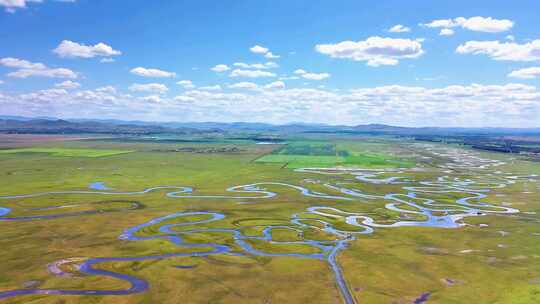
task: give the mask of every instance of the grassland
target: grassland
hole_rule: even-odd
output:
[[[56,148],[38,147],[36,148],[26,148],[12,149],[0,150],[0,154],[10,154],[33,153],[44,153],[49,154],[56,157],[89,157],[93,158],[110,156],[134,152],[127,150],[97,149],[80,149],[60,148]]]
[[[406,168],[414,166],[414,161],[404,159],[392,155],[380,152],[367,152],[358,147],[353,144],[332,143],[316,141],[293,141],[267,155],[257,159],[256,162],[265,163],[276,163],[288,168],[317,167],[332,167],[341,166],[363,168]]]
[[[324,182],[352,183],[355,189],[368,193],[405,193],[399,185],[380,185],[357,182],[349,176],[325,176],[295,172],[289,169],[299,166],[324,166],[347,165],[347,158],[353,158],[353,166],[390,167],[418,166],[425,170],[405,173],[406,177],[417,180],[433,180],[442,174],[435,166],[446,161],[443,157],[421,158],[428,153],[406,141],[378,140],[347,140],[319,142],[315,154],[327,153],[332,146],[332,155],[281,154],[278,146],[228,142],[199,143],[189,142],[157,143],[97,140],[39,144],[29,149],[38,153],[0,153],[0,196],[62,190],[87,190],[90,183],[101,180],[116,191],[139,191],[148,187],[164,185],[193,187],[197,194],[223,194],[226,188],[237,185],[269,181],[302,185],[314,191],[337,194],[319,184],[308,183],[305,179],[320,179]],[[496,204],[510,203],[522,212],[514,216],[485,216],[466,219],[469,226],[457,229],[409,227],[378,230],[374,233],[360,237],[338,256],[338,260],[344,271],[345,278],[359,303],[411,303],[423,293],[431,292],[429,303],[538,303],[540,299],[540,230],[539,226],[540,198],[537,183],[525,182],[494,190],[486,201]],[[165,196],[165,190],[142,195],[106,197],[97,195],[57,195],[0,201],[0,206],[12,208],[12,216],[29,216],[39,214],[55,214],[56,210],[34,210],[51,206],[70,205],[69,212],[98,211],[84,215],[47,220],[17,221],[0,221],[0,247],[3,253],[0,268],[0,291],[26,288],[111,289],[128,288],[125,282],[110,278],[77,274],[70,277],[55,276],[47,271],[47,265],[58,260],[75,257],[126,257],[190,251],[159,239],[137,242],[118,240],[119,235],[126,229],[158,217],[181,211],[219,211],[227,216],[222,222],[206,224],[205,228],[235,228],[254,235],[261,233],[261,226],[287,224],[293,213],[303,212],[310,206],[323,204],[349,211],[360,212],[382,221],[401,216],[384,208],[386,201],[335,201],[309,198],[292,189],[275,186],[265,186],[279,194],[275,199],[261,200],[238,199],[224,200],[197,199],[179,200]],[[48,295],[26,296],[3,299],[0,303],[64,304],[85,303],[342,303],[328,264],[322,261],[290,257],[270,257],[222,254],[205,257],[185,257],[135,262],[112,262],[101,264],[98,268],[143,278],[150,283],[150,289],[143,293],[121,296],[62,296]],[[507,164],[496,169],[521,174],[540,173],[540,164],[518,159],[510,160],[507,154],[482,153],[483,157],[505,160]],[[193,243],[213,242],[232,245],[236,253],[242,252],[226,234],[192,234],[187,239]],[[226,147],[239,146],[235,153],[204,153],[170,152],[180,148]],[[271,251],[283,250],[309,252],[309,248],[279,248],[263,242],[253,242],[257,249]],[[441,193],[436,199],[450,203],[461,195]],[[299,236],[281,231],[275,237],[284,240],[294,240]],[[141,236],[157,235],[156,226],[143,230]],[[452,177],[474,177],[463,171],[452,173]],[[310,230],[306,237],[324,237]],[[261,158],[276,158],[276,162],[261,162]],[[69,151],[59,158],[53,151]],[[110,156],[85,158],[84,154]],[[104,151],[135,152],[109,154]],[[138,204],[136,208],[125,208],[134,202]],[[68,154],[72,150],[89,152]],[[183,269],[175,266],[195,266]]]

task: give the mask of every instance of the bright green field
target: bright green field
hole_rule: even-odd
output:
[[[119,150],[105,149],[77,149],[55,148],[23,148],[21,149],[12,149],[0,150],[0,154],[9,154],[32,153],[46,153],[52,156],[65,157],[102,157],[115,155],[129,153],[134,151]]]
[[[339,143],[340,144],[316,141],[296,141],[288,144],[282,148],[255,160],[261,163],[277,163],[290,169],[306,167],[329,167],[342,166],[364,168],[406,168],[414,166],[414,161],[402,159],[392,155],[383,153],[379,151],[378,153],[368,152],[358,146]]]
[[[332,167],[336,166],[345,162],[345,158],[337,156],[321,156],[299,155],[289,155],[273,154],[269,154],[257,159],[256,162],[265,163],[274,163],[281,164],[289,168],[314,167]]]
[[[324,175],[295,172],[292,168],[303,166],[316,167],[346,165],[349,157],[356,166],[417,167],[421,170],[402,173],[417,187],[420,181],[433,181],[444,174],[452,178],[476,178],[480,173],[463,170],[447,173],[436,167],[449,160],[431,154],[423,147],[407,141],[375,138],[349,138],[320,141],[317,148],[294,147],[295,153],[339,153],[330,155],[278,154],[279,145],[258,145],[247,143],[156,143],[104,140],[38,144],[21,150],[35,153],[0,152],[0,196],[53,191],[78,190],[89,191],[88,185],[99,180],[115,191],[140,191],[151,186],[192,186],[196,194],[225,195],[227,187],[260,182],[280,182],[303,186],[313,191],[336,195],[341,193],[323,187],[324,183],[341,184],[369,194],[409,193],[399,185],[381,185],[360,182],[348,175]],[[491,190],[484,201],[497,205],[508,204],[520,210],[519,214],[470,217],[465,220],[468,226],[455,229],[410,227],[376,229],[373,234],[361,235],[337,256],[337,261],[357,303],[411,303],[426,291],[431,293],[428,303],[523,304],[540,303],[540,192],[538,182],[519,181],[509,187]],[[58,195],[0,200],[0,206],[11,208],[10,216],[52,215],[61,212],[97,211],[90,214],[46,220],[0,221],[0,291],[29,288],[39,288],[100,290],[129,288],[126,282],[106,277],[81,275],[74,265],[66,264],[62,269],[74,274],[70,277],[55,276],[46,269],[49,264],[66,258],[128,257],[187,252],[194,249],[178,247],[165,240],[132,241],[118,240],[119,235],[127,229],[159,217],[182,211],[213,211],[222,213],[227,217],[218,222],[199,225],[198,228],[220,228],[241,229],[245,234],[260,235],[265,225],[288,225],[293,214],[305,212],[308,207],[324,205],[369,216],[380,222],[389,222],[404,216],[384,208],[388,201],[357,199],[341,201],[302,196],[297,190],[274,185],[262,187],[279,194],[271,199],[177,199],[165,196],[166,190],[140,195]],[[181,257],[134,262],[113,262],[98,264],[97,268],[142,278],[151,285],[145,293],[116,296],[69,296],[47,295],[22,296],[0,300],[0,303],[60,304],[223,303],[343,303],[328,262],[313,259],[220,254],[207,257]],[[484,158],[504,160],[507,164],[483,173],[487,176],[499,170],[516,174],[540,174],[540,164],[518,159],[512,160],[506,154],[480,153]],[[191,234],[184,239],[192,243],[215,243],[231,245],[235,253],[244,253],[226,233]],[[287,241],[310,239],[325,240],[329,236],[316,229],[305,229],[301,234],[277,230],[275,239]],[[251,242],[255,248],[269,252],[311,252],[314,248],[298,245],[279,246],[266,242]],[[238,146],[238,153],[205,153],[166,152],[188,147],[227,147]],[[314,219],[326,219],[338,229],[351,229],[350,225],[337,218],[309,215]],[[464,195],[457,193],[440,193],[432,198],[450,204]],[[141,237],[160,235],[156,225],[141,230]],[[71,206],[63,209],[46,209],[58,205]],[[299,146],[311,145],[312,140],[304,140]],[[61,158],[51,151],[65,151]],[[260,162],[266,158],[275,158],[275,162]],[[79,157],[85,154],[106,157]],[[177,268],[186,265],[195,267],[188,269]]]

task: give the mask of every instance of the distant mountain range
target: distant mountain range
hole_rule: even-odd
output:
[[[167,133],[169,129],[165,127],[155,126],[142,126],[130,124],[114,124],[97,121],[76,122],[59,119],[44,118],[34,119],[30,119],[22,117],[5,117],[0,117],[0,133],[22,133],[45,134],[114,134],[137,135],[146,135],[163,133]],[[198,130],[175,130],[175,133],[190,133]]]
[[[540,135],[540,128],[456,128],[422,127],[418,128],[393,126],[381,124],[371,124],[352,126],[296,123],[277,125],[262,123],[236,122],[231,123],[209,122],[156,122],[88,119],[71,119],[67,120],[49,117],[38,117],[34,118],[15,116],[0,116],[0,133],[21,133],[68,134],[86,133],[107,134],[143,135],[170,133],[177,134],[193,134],[221,132],[226,133],[269,133],[273,134],[316,133],[361,134],[415,136],[430,135],[451,136],[492,135]]]

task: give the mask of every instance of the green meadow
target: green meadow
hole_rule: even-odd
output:
[[[288,168],[317,167],[324,167],[341,166],[357,168],[406,168],[414,166],[414,162],[410,160],[405,159],[382,152],[374,152],[366,151],[354,144],[321,142],[319,141],[293,141],[274,151],[255,160],[261,163],[276,163]]]
[[[34,147],[36,148],[7,149],[5,150],[0,150],[0,154],[13,154],[36,153],[44,153],[59,157],[93,157],[91,158],[108,156],[129,153],[134,151],[121,150],[103,149],[82,149],[60,148]]]
[[[431,154],[424,146],[405,140],[350,138],[319,141],[293,140],[286,145],[258,145],[247,142],[157,142],[109,140],[95,140],[37,144],[23,149],[0,150],[0,196],[63,191],[93,191],[87,187],[94,182],[102,182],[114,192],[130,192],[158,186],[191,187],[195,195],[233,195],[225,190],[232,186],[270,182],[298,185],[317,193],[343,195],[323,184],[345,185],[359,192],[377,195],[392,193],[408,194],[401,184],[377,184],[359,181],[347,174],[335,175],[295,172],[294,167],[416,168],[401,174],[417,187],[420,181],[433,181],[444,174],[454,178],[476,178],[480,173],[459,170],[443,173],[441,168],[449,159]],[[265,227],[291,225],[292,214],[304,214],[312,228],[296,231],[277,229],[272,237],[277,241],[332,240],[332,236],[321,230],[320,220],[324,220],[341,230],[362,231],[337,217],[305,214],[309,207],[322,205],[368,216],[380,223],[389,223],[399,220],[425,220],[422,216],[413,217],[385,208],[385,199],[368,200],[360,197],[345,201],[305,196],[295,189],[274,184],[266,184],[258,187],[277,194],[274,198],[258,199],[240,198],[250,194],[238,193],[235,199],[176,198],[165,195],[171,190],[162,189],[138,195],[56,194],[22,198],[0,199],[0,206],[11,210],[7,216],[16,218],[71,213],[67,217],[21,220],[0,220],[0,246],[2,250],[0,269],[0,292],[30,289],[96,290],[119,290],[131,287],[126,281],[109,277],[83,274],[77,266],[89,258],[137,257],[212,249],[177,246],[163,238],[134,241],[118,239],[125,230],[157,218],[180,212],[211,211],[223,214],[223,219],[194,226],[177,226],[175,231],[184,232],[193,229],[236,229],[245,235],[262,236]],[[466,226],[454,229],[426,227],[377,228],[370,234],[360,234],[336,255],[346,283],[356,303],[412,303],[424,293],[429,293],[428,303],[540,303],[540,195],[537,181],[523,180],[489,191],[486,203],[516,207],[520,213],[469,217],[465,219]],[[218,254],[201,257],[188,256],[139,261],[120,261],[97,264],[95,268],[144,279],[150,286],[145,292],[122,295],[25,295],[0,299],[0,303],[64,304],[85,303],[345,303],[331,268],[327,261],[289,256],[264,256],[249,254],[235,242],[230,234],[215,230],[211,233],[192,233],[183,235],[183,240],[191,244],[220,244],[229,246],[234,254]],[[523,175],[540,173],[540,164],[502,154],[480,153],[482,157],[507,161],[504,165],[483,172],[487,178],[497,170]],[[315,247],[291,243],[287,245],[249,239],[248,244],[257,250],[276,254],[291,253],[310,254],[320,252]],[[149,225],[136,233],[139,238],[172,235],[160,231],[160,225]],[[436,193],[430,197],[446,204],[453,204],[466,193]],[[178,224],[207,219],[203,214],[170,219],[162,224]],[[55,275],[47,265],[62,260],[68,260],[59,268],[68,275]],[[444,150],[448,146],[434,144]]]

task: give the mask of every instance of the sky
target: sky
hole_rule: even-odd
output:
[[[376,123],[404,126],[475,127],[540,127],[540,32],[540,1],[455,0],[451,1],[310,1],[290,0],[198,1],[22,0],[0,0],[0,114],[34,117],[83,118],[186,122],[259,122],[283,124],[296,122],[353,125]]]

